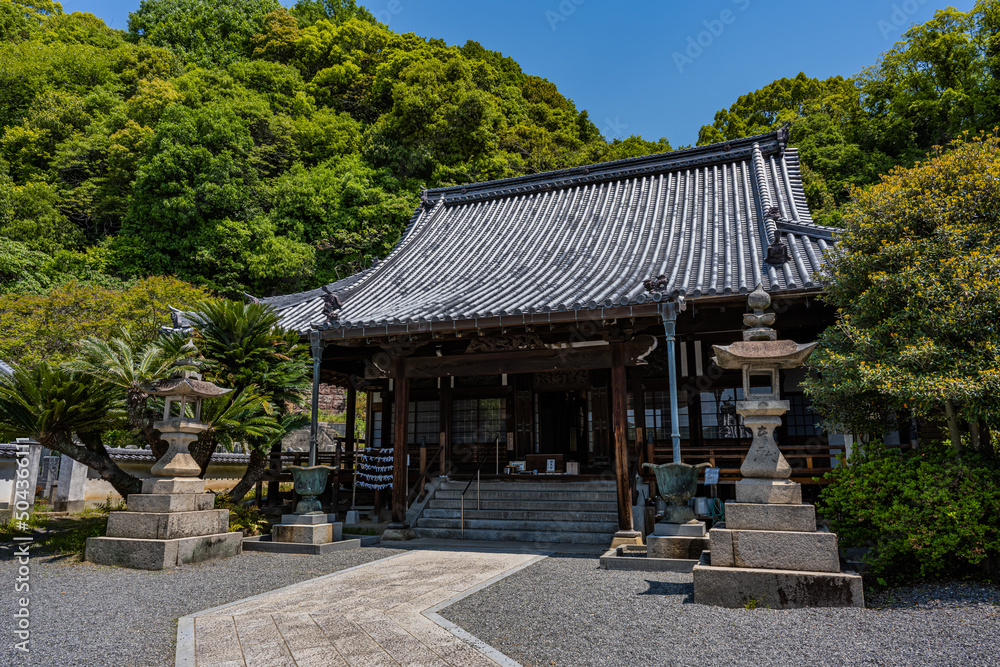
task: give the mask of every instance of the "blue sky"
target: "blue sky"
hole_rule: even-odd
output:
[[[632,1],[580,0],[361,0],[380,20],[397,32],[412,32],[459,45],[470,39],[518,60],[525,72],[547,78],[584,110],[608,137],[639,134],[652,140],[666,135],[674,147],[695,143],[700,126],[711,122],[716,110],[729,106],[739,95],[801,71],[812,77],[850,76],[876,61],[910,25],[928,20],[942,4],[933,0],[850,0],[815,2],[784,0]],[[64,11],[90,11],[117,28],[126,29],[128,13],[138,8],[138,0],[87,1],[64,0]],[[958,10],[970,11],[975,0],[951,2]]]

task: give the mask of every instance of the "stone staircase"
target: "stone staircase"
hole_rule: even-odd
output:
[[[491,480],[482,482],[479,490],[480,506],[477,510],[477,484],[474,480],[464,498],[464,539],[471,540],[514,541],[542,544],[567,543],[608,545],[617,529],[616,487],[613,481],[558,482],[541,480]],[[443,483],[415,521],[414,527],[418,537],[445,539],[462,539],[461,495],[468,481],[449,481]]]

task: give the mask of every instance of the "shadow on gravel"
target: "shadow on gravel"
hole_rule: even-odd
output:
[[[682,604],[689,604],[693,603],[693,583],[685,583],[663,582],[646,580],[648,587],[646,591],[638,593],[637,595],[683,596]]]

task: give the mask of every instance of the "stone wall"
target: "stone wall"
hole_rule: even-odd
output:
[[[322,452],[335,452],[335,437],[343,438],[345,434],[345,423],[333,423],[319,422],[318,443],[318,450]],[[309,451],[310,427],[306,427],[289,433],[282,441],[282,451]]]
[[[330,412],[341,413],[346,410],[346,389],[338,386],[326,384],[320,384],[319,389],[319,410],[323,412]]]

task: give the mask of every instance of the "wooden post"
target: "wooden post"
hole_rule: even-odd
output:
[[[345,454],[347,454],[347,461],[353,460],[353,454],[355,447],[356,409],[357,395],[356,390],[353,384],[349,383],[347,390],[346,423],[345,426]]]
[[[636,427],[636,445],[638,452],[645,452],[645,461],[655,465],[655,445],[652,437],[647,436],[645,412],[645,397],[643,385],[643,367],[633,367],[633,417]],[[657,495],[655,476],[650,469],[640,469],[640,474],[648,480],[650,498],[655,499]]]
[[[407,495],[406,482],[407,467],[406,463],[408,427],[409,382],[405,372],[405,359],[400,359],[397,366],[398,371],[394,380],[394,443],[392,502],[392,523],[404,525],[406,512],[405,501]]]
[[[612,343],[611,386],[613,433],[613,443],[617,492],[617,501],[619,529],[612,543],[612,548],[624,544],[641,544],[641,533],[634,530],[632,512],[632,496],[629,472],[627,429],[627,384],[622,343]]]
[[[451,378],[445,377],[441,379],[441,386],[439,392],[439,413],[440,417],[439,434],[439,440],[440,452],[439,456],[440,476],[448,475],[450,468],[451,417]]]

